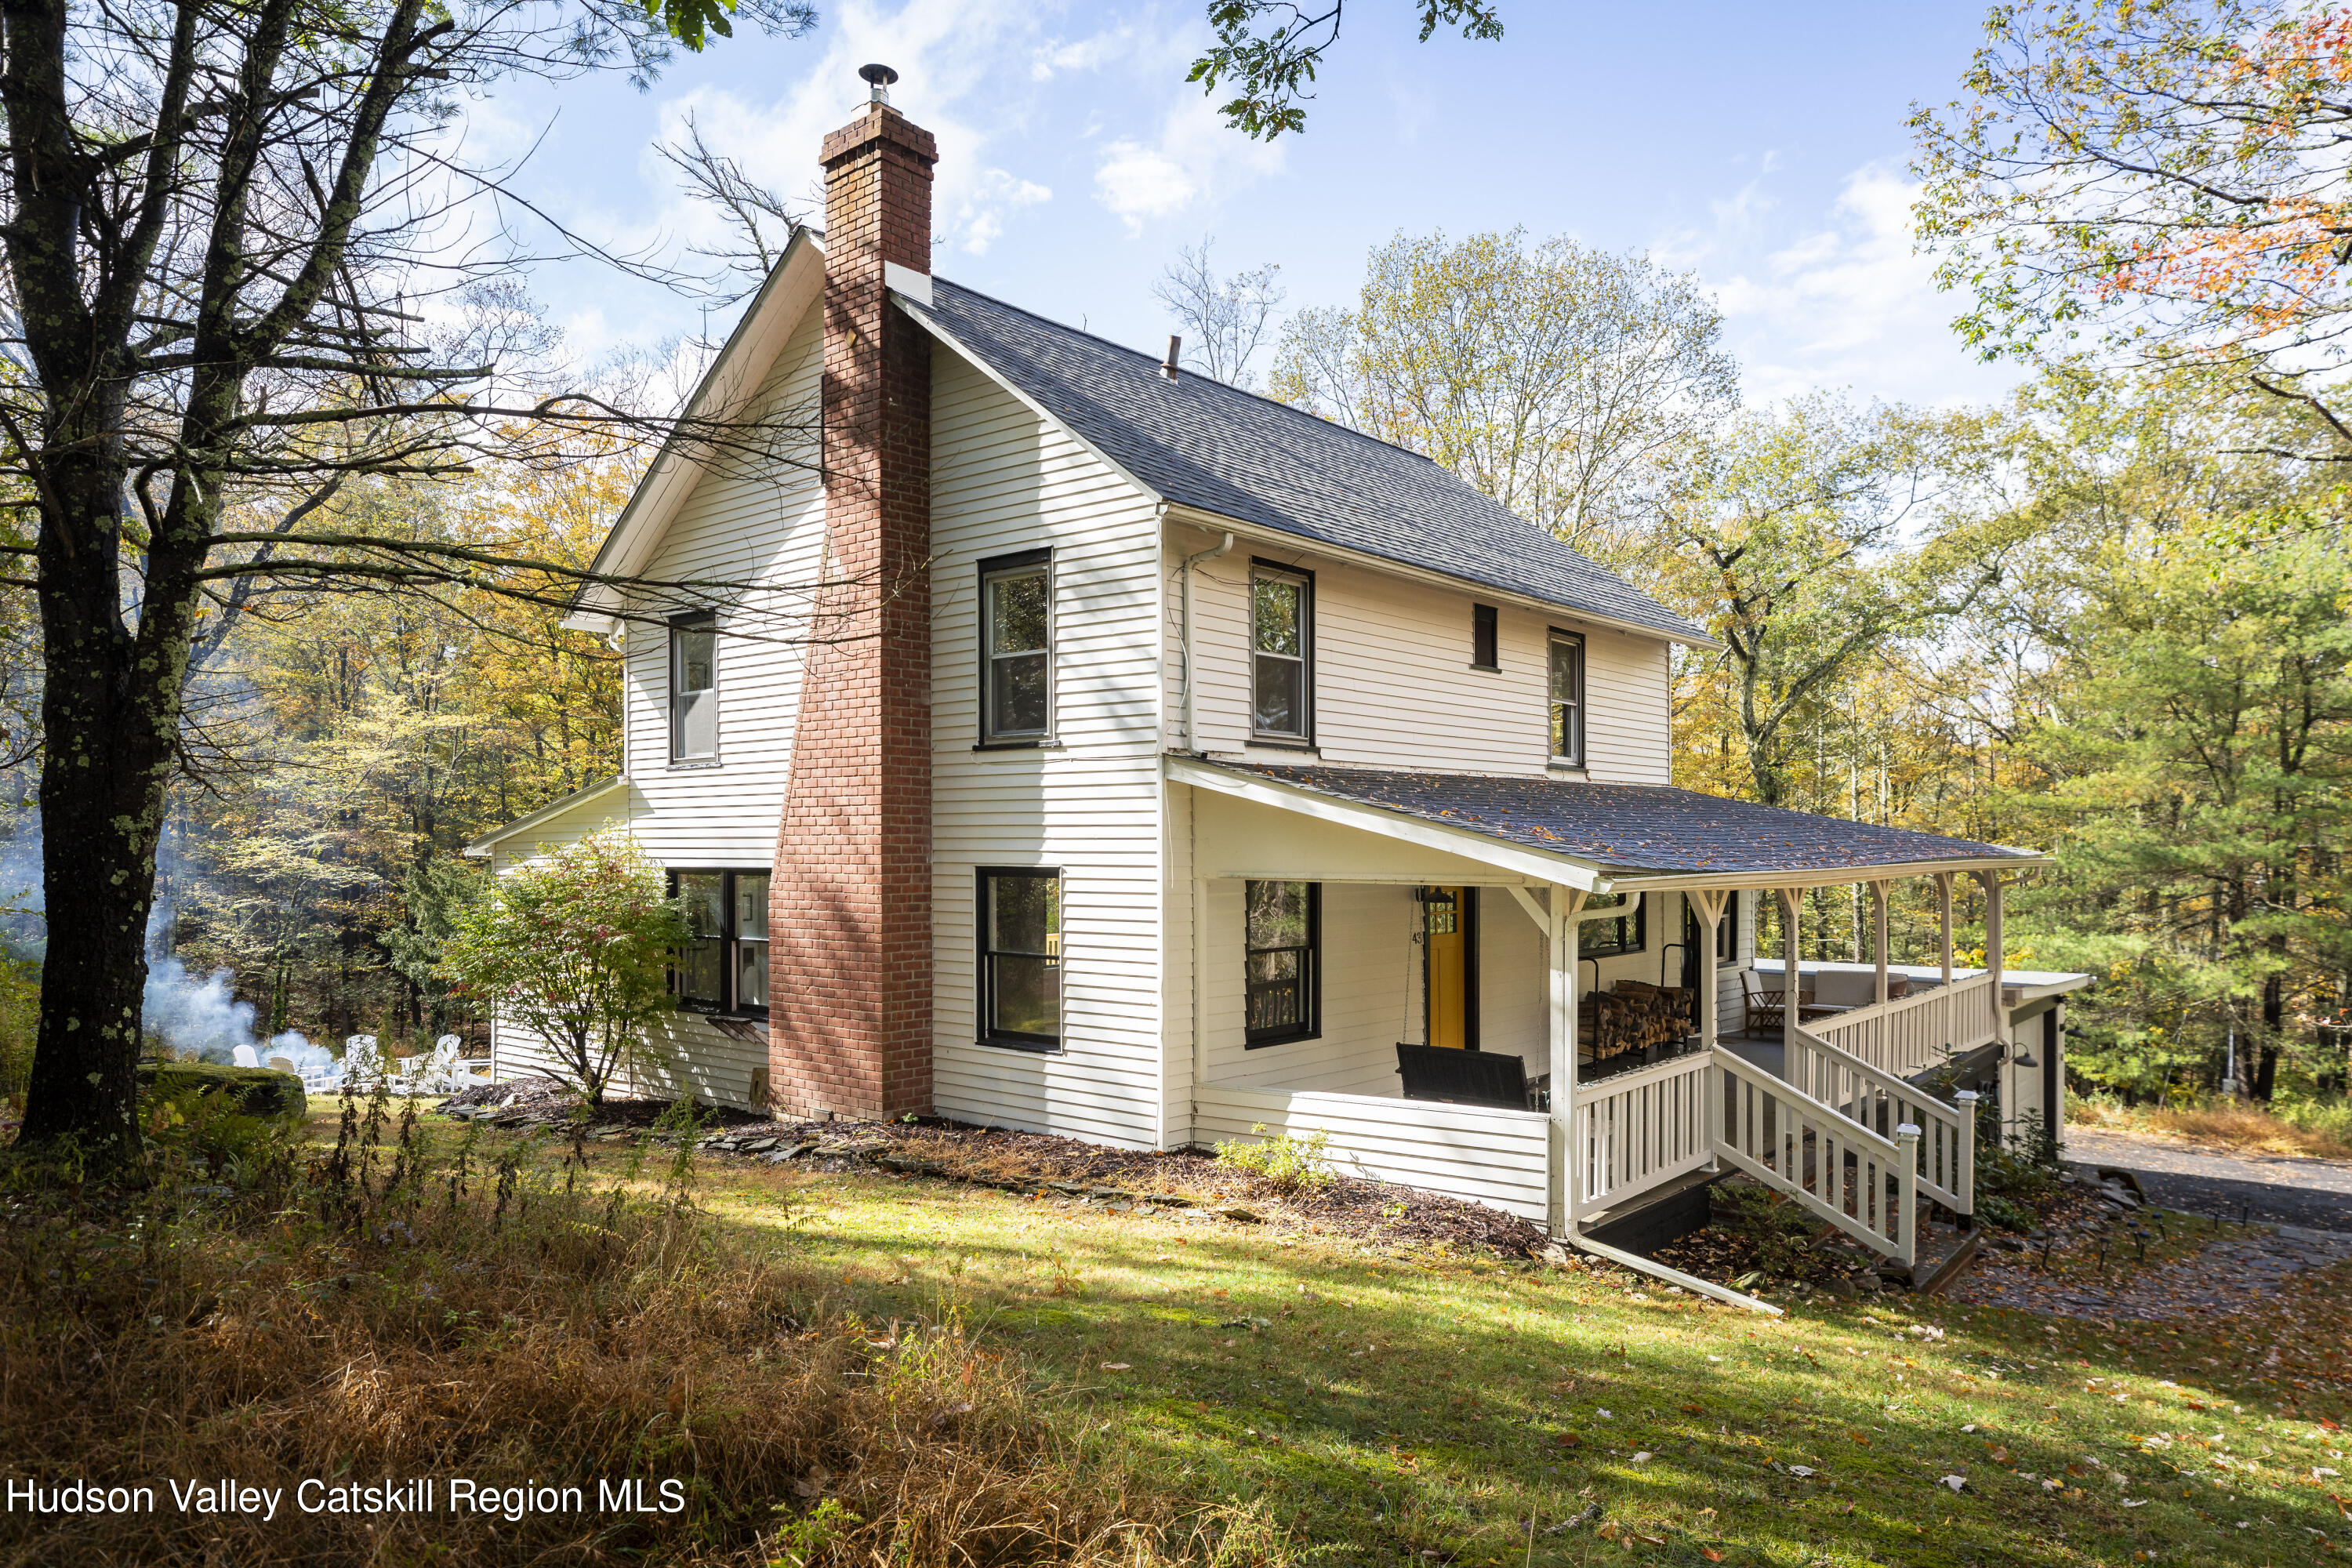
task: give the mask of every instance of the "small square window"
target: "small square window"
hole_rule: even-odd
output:
[[[1473,667],[1483,669],[1498,671],[1498,611],[1495,605],[1473,605]]]

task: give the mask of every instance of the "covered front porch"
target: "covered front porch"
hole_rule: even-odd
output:
[[[1319,1131],[1343,1169],[1486,1202],[1544,1222],[1555,1237],[1701,1171],[1737,1167],[1796,1195],[1822,1217],[1907,1263],[1921,1205],[1970,1207],[1974,1097],[1915,1080],[1998,1039],[2003,1027],[1999,972],[1953,967],[1949,913],[1954,878],[1979,878],[1997,956],[2002,873],[2040,863],[2028,852],[1812,817],[1664,789],[1351,770],[1246,767],[1171,759],[1170,783],[1187,786],[1192,953],[1192,1128],[1196,1142]],[[1757,909],[1769,899],[1780,912],[1784,962],[1797,952],[1805,888],[1859,882],[1873,889],[1879,962],[1859,975],[1789,999],[1754,967]],[[1929,878],[1945,917],[1942,963],[1926,973],[1886,962],[1889,885],[1905,875]]]

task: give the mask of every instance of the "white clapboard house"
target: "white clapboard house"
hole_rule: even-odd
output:
[[[688,897],[702,934],[678,963],[679,1014],[635,1069],[645,1085],[804,1115],[930,1114],[1150,1149],[1320,1128],[1344,1169],[1477,1199],[1579,1235],[1725,1168],[1750,1172],[1898,1258],[1927,1202],[1968,1209],[1973,1125],[1957,1085],[1995,1092],[2011,1126],[2058,1113],[2063,994],[2084,978],[2000,972],[2000,887],[2042,859],[2030,851],[1761,807],[1670,786],[1669,650],[1703,632],[1428,460],[930,275],[930,137],[880,100],[826,140],[827,233],[798,232],[709,372],[694,408],[712,422],[769,417],[779,444],[679,440],[653,468],[613,528],[599,570],[637,584],[587,592],[571,624],[608,634],[626,655],[624,772],[471,846],[502,869],[590,832],[625,826]],[[1868,885],[1879,911],[1880,963],[1806,966],[1791,1009],[1778,962],[1755,964],[1756,909],[1822,884]],[[1909,968],[1885,963],[1885,891],[1896,879],[1930,879],[1946,911],[1943,963]],[[1951,890],[1964,878],[1984,887],[1990,971],[1951,966]],[[728,604],[642,584],[736,582],[791,590]],[[496,1071],[533,1071],[536,1042],[501,1026]],[[780,636],[778,603],[798,601],[817,637]]]

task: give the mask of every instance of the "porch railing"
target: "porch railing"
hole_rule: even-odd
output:
[[[1724,1074],[1714,1151],[1719,1158],[1798,1201],[1805,1208],[1908,1268],[1916,1261],[1919,1130],[1905,1123],[1887,1138],[1728,1051],[1716,1053],[1714,1066]]]
[[[1707,1093],[1715,1052],[1706,1050],[1577,1088],[1570,1147],[1579,1161],[1575,1217],[1580,1220],[1710,1163],[1714,1153]]]
[[[1895,1078],[1908,1078],[1943,1062],[1948,1055],[1970,1050],[1997,1037],[1991,992],[1993,975],[1986,973],[1813,1022],[1816,1036]]]
[[[1885,1138],[1906,1123],[1919,1129],[1918,1166],[1919,1188],[1925,1194],[1960,1215],[1973,1212],[1974,1095],[1964,1093],[1955,1107],[1809,1031],[1794,1030],[1784,1060],[1785,1079],[1805,1095]]]

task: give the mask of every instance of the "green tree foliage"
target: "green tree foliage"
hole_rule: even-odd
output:
[[[472,995],[544,1040],[555,1054],[561,1073],[593,1105],[600,1104],[611,1076],[642,1047],[646,1030],[676,1007],[667,984],[671,952],[689,935],[685,911],[666,891],[663,871],[624,835],[605,834],[582,839],[496,879],[478,899],[454,910],[443,946],[443,972]]]
[[[1955,326],[1988,357],[2064,354],[2089,345],[2160,358],[2184,350],[2252,367],[2280,365],[2294,373],[2336,362],[2352,304],[2345,263],[2352,224],[2340,153],[2352,116],[2352,14],[2284,0],[2042,0],[1993,9],[1957,100],[1914,114],[1923,192],[1916,208],[1919,237],[1940,251],[1939,284],[1971,300]],[[2352,458],[2352,442],[2336,426],[2330,456]]]
[[[1237,82],[1242,92],[1218,109],[1230,125],[1249,136],[1271,141],[1285,132],[1303,131],[1304,103],[1328,50],[1338,43],[1346,0],[1330,0],[1319,13],[1287,0],[1210,0],[1206,16],[1217,37],[1214,45],[1192,63],[1187,80],[1202,82],[1204,92],[1213,92],[1227,80]],[[1425,43],[1441,25],[1459,28],[1465,39],[1494,41],[1503,37],[1498,6],[1485,0],[1416,0],[1420,18],[1419,40]]]
[[[1299,310],[1286,325],[1270,390],[1276,397],[1429,457],[1511,509],[1578,546],[1619,555],[1654,517],[1657,496],[1679,461],[1736,400],[1737,365],[1720,345],[1720,315],[1693,279],[1639,258],[1591,250],[1564,237],[1533,245],[1519,229],[1450,241],[1443,235],[1399,236],[1372,253],[1355,309]]]

